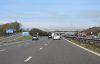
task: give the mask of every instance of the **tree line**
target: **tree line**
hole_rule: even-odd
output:
[[[16,21],[17,22],[8,23],[0,25],[0,36],[3,36],[7,35],[6,32],[7,29],[13,29],[15,34],[16,33],[17,33],[21,31],[21,24],[20,23]]]
[[[7,29],[13,29],[14,31],[14,33],[23,32],[21,31],[27,32],[27,30],[21,28],[21,23],[20,23],[16,21],[17,22],[8,23],[0,25],[0,36],[6,36],[7,35],[6,30]],[[37,33],[39,33],[39,36],[47,36],[48,34],[48,32],[42,30],[37,28],[33,28],[29,31],[28,31],[30,34],[32,36]]]
[[[30,35],[33,36],[38,33],[39,36],[48,36],[49,33],[40,29],[36,28],[34,28],[30,30]]]
[[[100,27],[93,27],[89,28],[83,31],[86,33],[88,34],[86,35],[91,35],[91,32],[95,34],[96,34],[100,33]]]

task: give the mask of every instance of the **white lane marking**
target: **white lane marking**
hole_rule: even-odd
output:
[[[25,60],[23,61],[26,62],[27,62],[32,59],[32,56],[30,56]]]
[[[78,47],[85,50],[98,56],[100,56],[100,54],[89,49],[83,47],[70,41],[64,38],[63,39],[65,40]]]
[[[5,49],[1,49],[3,50],[0,50],[1,52],[4,51],[5,51]]]
[[[42,50],[44,48],[42,47],[39,49]]]

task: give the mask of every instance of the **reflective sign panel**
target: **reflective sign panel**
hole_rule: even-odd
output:
[[[22,32],[22,35],[25,36],[29,36],[29,32]]]
[[[6,29],[6,33],[14,33],[14,29]]]

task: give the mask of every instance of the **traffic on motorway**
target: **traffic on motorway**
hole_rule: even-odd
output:
[[[100,64],[100,0],[0,0],[0,64]]]
[[[61,39],[61,35],[58,33],[49,33],[48,35],[48,39],[59,40]],[[32,40],[39,40],[39,34],[38,36],[39,32],[38,34],[34,34],[32,37]]]

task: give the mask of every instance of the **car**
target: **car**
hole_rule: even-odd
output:
[[[49,34],[48,39],[52,38],[51,34],[50,36]]]
[[[53,40],[60,40],[61,38],[61,36],[59,35],[55,35],[53,38]]]
[[[34,36],[33,35],[32,40],[39,40],[39,37],[38,36]]]

